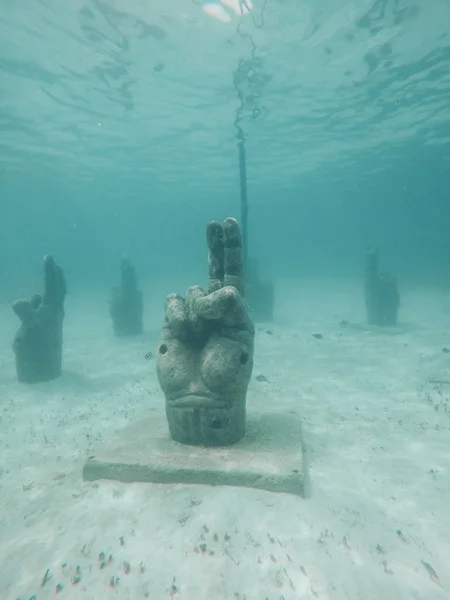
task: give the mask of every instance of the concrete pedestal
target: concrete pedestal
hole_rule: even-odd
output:
[[[229,447],[209,448],[183,445],[174,441],[170,438],[164,410],[152,412],[128,426],[103,445],[95,456],[89,457],[82,472],[85,480],[111,479],[126,482],[141,482],[238,486],[299,495],[304,495],[304,483],[301,429],[300,419],[295,414],[282,412],[265,413],[247,411],[247,433],[241,441]]]

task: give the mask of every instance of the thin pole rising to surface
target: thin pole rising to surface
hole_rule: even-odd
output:
[[[241,227],[243,244],[243,254],[244,270],[246,271],[247,267],[248,245],[248,206],[247,187],[246,162],[245,139],[241,136],[238,140],[239,160],[240,186]]]
[[[254,88],[259,85],[261,77],[253,77],[255,70],[260,64],[255,55],[256,51],[256,46],[251,34],[244,32],[241,28],[242,19],[241,19],[236,31],[239,36],[250,44],[251,50],[251,54],[250,58],[244,59],[240,59],[237,69],[233,74],[233,84],[237,93],[239,104],[236,110],[236,114],[234,122],[237,134],[240,178],[241,229],[243,244],[243,254],[244,272],[247,273],[248,246],[248,212],[249,206],[247,192],[247,187],[245,134],[241,122],[244,117],[244,113],[246,93],[245,89],[249,87]],[[267,0],[264,0],[262,8],[260,12],[260,23],[253,17],[253,26],[260,30],[264,23],[264,14]],[[261,112],[259,108],[253,107],[251,118],[254,119],[258,117]],[[257,98],[259,95],[259,90],[254,91],[248,96]],[[244,0],[240,4],[244,5],[248,8]]]
[[[242,114],[244,106],[244,96],[238,85],[240,74],[239,68],[234,74],[234,84],[240,103],[236,111],[236,116],[234,122],[236,133],[238,149],[239,170],[240,180],[240,200],[241,216],[240,220],[243,249],[243,253],[244,281],[247,282],[247,268],[248,246],[248,204],[247,185],[245,135],[241,125]],[[244,295],[246,295],[246,283],[244,289]],[[239,65],[242,66],[242,60]]]

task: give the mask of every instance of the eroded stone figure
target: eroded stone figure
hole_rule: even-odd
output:
[[[110,315],[112,319],[115,333],[118,336],[125,336],[138,335],[143,332],[143,301],[142,294],[137,285],[137,280],[134,268],[128,259],[123,258],[121,262],[121,282],[119,286],[113,288],[110,303]]]
[[[165,304],[165,321],[157,351],[157,370],[158,378],[166,400],[166,414],[172,439],[185,444],[207,446],[225,446],[238,442],[246,433],[246,395],[253,368],[254,336],[254,326],[248,314],[244,293],[244,281],[241,230],[236,219],[228,218],[222,223],[210,222],[207,227],[206,236],[209,249],[209,288],[207,293],[199,286],[189,287],[185,298],[175,294],[168,295]]]
[[[387,272],[379,273],[378,260],[378,248],[373,248],[366,254],[365,279],[365,298],[367,314],[367,320],[370,325],[385,326],[393,326],[397,324],[398,312],[400,301],[400,297],[398,291],[396,278]]]
[[[34,294],[30,300],[22,299],[16,300],[13,305],[13,310],[22,322],[14,338],[12,346],[15,354],[17,377],[20,382],[29,383],[34,383],[52,380],[61,375],[62,361],[64,306],[66,291],[66,284],[62,268],[55,262],[52,256],[46,255],[44,259],[44,295]]]

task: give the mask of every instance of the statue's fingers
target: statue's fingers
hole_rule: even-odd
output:
[[[121,276],[121,280],[122,288],[125,288],[129,290],[137,290],[137,282],[135,270],[129,259],[123,257],[120,264]]]
[[[226,321],[229,323],[241,323],[246,313],[246,309],[245,302],[235,286],[226,286],[207,295],[199,298],[195,301],[194,308],[197,315],[203,319],[208,320]]]
[[[30,302],[31,304],[32,309],[35,310],[39,308],[39,307],[42,303],[42,298],[41,294],[37,293],[33,295]]]
[[[232,218],[227,218],[223,224],[224,267],[224,286],[234,286],[243,296],[245,292],[243,255],[242,238],[240,227],[236,219]]]
[[[172,331],[175,336],[183,336],[186,332],[188,328],[188,317],[184,298],[177,294],[171,294],[166,297],[165,304],[165,317],[167,325]]]
[[[185,305],[188,316],[191,316],[193,310],[193,306],[196,300],[199,298],[206,296],[206,292],[199,286],[191,286],[186,293]]]
[[[208,223],[206,230],[206,238],[209,250],[209,285],[208,290],[210,293],[222,287],[224,283],[224,257],[223,234],[223,228],[221,224],[215,221],[212,221]]]
[[[50,255],[46,255],[44,258],[44,296],[43,300],[44,304],[52,304],[54,300],[55,293],[57,285],[57,281],[56,264],[54,258]]]
[[[44,285],[45,291],[43,299],[43,304],[51,305],[58,308],[63,306],[66,293],[66,284],[62,268],[57,264],[52,255],[46,255],[44,258]]]
[[[186,308],[187,316],[189,320],[190,327],[192,332],[196,334],[200,334],[204,332],[205,328],[205,322],[198,315],[194,307],[197,300],[206,296],[206,292],[199,286],[192,286],[187,290],[185,304]]]
[[[23,299],[19,299],[13,303],[12,307],[15,313],[23,323],[29,324],[32,322],[34,314],[33,309],[32,303],[28,300]]]
[[[63,304],[64,302],[65,297],[67,293],[67,286],[65,278],[63,269],[60,265],[56,265],[58,284],[58,300],[60,304]]]

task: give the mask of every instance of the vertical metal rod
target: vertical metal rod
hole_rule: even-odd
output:
[[[241,228],[243,244],[243,251],[244,273],[247,274],[248,243],[248,209],[247,186],[246,161],[245,140],[242,135],[238,135],[239,164],[240,180],[240,195],[241,217]]]

